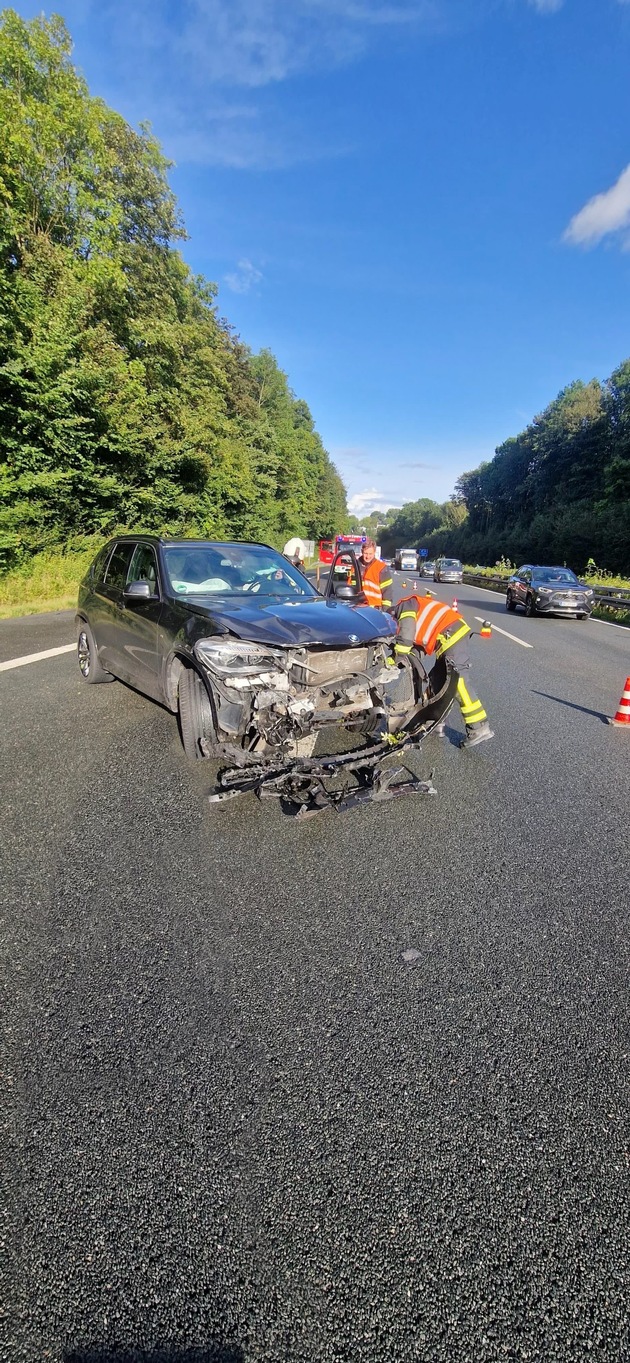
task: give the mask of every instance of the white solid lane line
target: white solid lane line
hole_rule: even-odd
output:
[[[516,643],[526,648],[533,648],[534,646],[526,642],[503,629],[495,625],[491,621],[491,627],[493,631],[495,630]],[[482,624],[484,621],[485,617],[476,617],[474,618]]]
[[[9,660],[0,663],[0,671],[9,670],[30,664],[38,661],[56,656],[72,651],[76,649],[76,644],[72,643],[63,646]]]

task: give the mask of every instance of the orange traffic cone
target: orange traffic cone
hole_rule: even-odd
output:
[[[480,637],[485,638],[491,638],[491,626],[489,621],[485,620],[481,626],[480,633]]]
[[[613,725],[630,725],[630,675],[626,679],[624,688],[616,714],[609,722]]]
[[[458,603],[457,598],[454,598],[452,604],[452,609],[458,610]]]

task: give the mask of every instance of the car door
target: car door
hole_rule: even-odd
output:
[[[336,553],[330,568],[329,574],[323,595],[328,600],[335,597],[347,600],[355,600],[359,603],[365,604],[362,589],[362,580],[360,566],[354,550],[344,550]]]
[[[90,624],[93,631],[102,665],[116,676],[120,675],[117,651],[117,628],[122,609],[122,594],[126,582],[131,558],[135,545],[133,541],[121,541],[114,545],[107,559],[100,580],[94,584],[94,599],[90,609]]]
[[[519,570],[517,581],[517,591],[516,598],[519,605],[525,606],[527,598],[528,590],[531,584],[531,569],[528,567],[524,567]]]
[[[161,662],[158,658],[158,628],[162,607],[159,573],[156,552],[152,545],[140,541],[134,548],[121,595],[120,609],[116,623],[116,655],[119,674],[136,688],[158,700],[163,700],[161,677]],[[150,590],[150,595],[143,597],[130,596],[128,589],[132,583],[146,583]]]

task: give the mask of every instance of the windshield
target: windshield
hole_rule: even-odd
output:
[[[542,568],[534,571],[533,576],[537,582],[552,584],[556,583],[578,585],[578,580],[575,574],[571,570],[563,568]]]
[[[251,544],[203,542],[191,542],[186,545],[165,546],[163,550],[164,562],[172,591],[179,596],[198,595],[255,595],[269,597],[313,597],[318,595],[313,585],[278,552],[266,546]]]
[[[442,560],[442,567],[447,568],[460,569],[462,565],[460,561],[455,559],[448,558]]]

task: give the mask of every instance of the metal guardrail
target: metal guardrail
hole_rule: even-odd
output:
[[[594,592],[593,601],[595,605],[617,606],[621,608],[630,607],[630,588],[606,587],[600,587]],[[482,587],[501,593],[505,592],[508,580],[505,576],[498,575],[486,575],[464,572],[463,579],[466,584]]]

